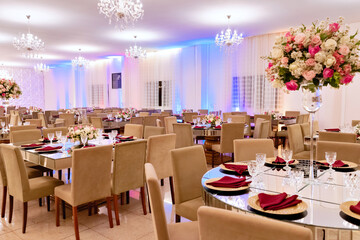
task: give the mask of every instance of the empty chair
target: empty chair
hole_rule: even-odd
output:
[[[269,137],[270,123],[270,122],[260,118],[258,118],[256,122],[254,131],[253,138],[257,138],[255,139],[262,138],[267,138]]]
[[[310,136],[310,123],[303,123],[301,124],[300,124],[303,136],[305,137],[306,136]]]
[[[144,139],[148,139],[148,137],[153,136],[165,134],[165,129],[162,127],[146,126],[145,125],[144,135]]]
[[[274,239],[281,240],[313,240],[313,234],[311,230],[302,226],[298,226],[298,225],[268,218],[260,216],[255,216],[251,214],[244,214],[223,209],[203,206],[205,207],[200,207],[198,212],[200,239],[205,240],[233,239],[238,240],[243,239],[270,240]]]
[[[177,123],[177,118],[175,117],[165,117],[164,119],[165,133],[167,134],[174,133],[173,126],[174,123]]]
[[[11,114],[10,115],[10,119],[9,124],[13,126],[17,126],[18,124],[19,119],[19,115]]]
[[[158,182],[158,177],[156,173],[155,168],[150,163],[146,163],[145,168],[146,182],[148,187],[149,193],[150,203],[152,211],[152,217],[156,240],[169,240],[173,239],[190,240],[195,240],[199,239],[198,222],[187,222],[183,223],[167,224],[162,196],[160,186]]]
[[[62,119],[64,119],[64,123],[66,127],[71,126],[69,125],[74,125],[75,123],[75,118],[74,114],[70,113],[68,114],[66,113],[62,113],[64,114],[59,114],[59,118]]]
[[[77,207],[80,205],[102,199],[107,199],[107,206],[110,229],[113,225],[111,207],[111,175],[112,153],[112,145],[108,145],[106,146],[101,146],[83,149],[77,149],[72,152],[72,175],[71,184],[56,187],[54,192],[55,194],[55,203],[56,227],[60,226],[59,211],[59,205],[60,199],[66,202],[72,206],[75,235],[77,240],[80,239],[78,226]]]
[[[124,136],[132,136],[140,139],[143,138],[143,125],[135,124],[126,124],[124,128]]]
[[[353,127],[360,123],[360,120],[352,120],[352,125]]]
[[[285,111],[285,117],[288,117],[295,118],[300,115],[300,111]]]
[[[43,136],[47,138],[49,133],[54,133],[55,138],[56,137],[56,133],[57,131],[61,131],[62,132],[62,136],[67,136],[68,132],[68,128],[64,127],[54,127],[56,128],[51,128],[43,129]]]
[[[169,115],[167,116],[171,116],[173,113],[173,111],[172,110],[164,110],[163,113],[167,113]]]
[[[224,123],[222,126],[220,144],[216,144],[212,145],[212,167],[214,167],[214,152],[216,152],[220,153],[221,164],[222,162],[223,164],[223,153],[234,153],[234,145],[233,143],[235,139],[243,139],[244,137],[244,123]]]
[[[203,188],[201,182],[202,177],[207,171],[207,166],[205,154],[203,147],[199,145],[195,146],[172,150],[171,155],[174,179],[175,206],[176,222],[180,222],[180,216],[181,216],[193,221],[197,221],[197,211],[199,207],[204,205],[202,197]]]
[[[176,143],[175,147],[177,148],[181,148],[190,146],[194,145],[193,132],[191,125],[192,124],[176,123],[174,124],[173,125],[174,132],[176,135]]]
[[[199,115],[207,115],[208,113],[208,109],[199,109],[198,111]]]
[[[22,233],[25,233],[26,229],[28,205],[28,201],[34,200],[45,197],[47,197],[48,211],[49,211],[50,198],[49,197],[54,194],[54,187],[65,184],[57,179],[51,177],[45,176],[33,178],[29,179],[26,167],[20,151],[17,147],[9,145],[1,145],[1,151],[5,167],[8,187],[9,195],[10,196],[9,201],[9,224],[12,220],[13,208],[13,200],[14,198],[22,202],[23,202],[23,216]]]
[[[103,109],[94,109],[93,112],[96,113],[102,113],[103,111]]]
[[[31,124],[32,125],[34,125],[38,127],[42,127],[42,120],[40,119],[26,119],[25,122],[27,122]]]
[[[133,117],[130,119],[130,123],[133,124],[138,124],[143,125],[144,118],[142,117]]]
[[[198,113],[190,112],[184,112],[183,115],[183,119],[185,123],[191,123],[192,121],[192,117],[198,115]]]
[[[231,112],[232,115],[247,115],[247,112]]]
[[[38,119],[42,120],[41,121],[41,126],[43,127],[47,127],[47,121],[46,121],[44,113],[40,112],[38,114]]]
[[[139,117],[143,117],[151,115],[148,113],[150,112],[139,112]]]
[[[144,168],[146,153],[146,140],[140,140],[138,141],[121,143],[115,145],[115,154],[113,166],[112,183],[112,197],[113,195],[116,223],[118,226],[120,223],[117,196],[122,193],[135,189],[140,188],[142,206],[144,215],[147,215],[146,206],[144,186],[145,181],[144,176]]]
[[[348,133],[332,132],[319,132],[319,141],[328,141],[343,142],[356,143],[357,137],[357,135],[352,133]]]
[[[97,113],[96,116],[102,119],[108,118],[108,115],[113,115],[110,113]]]
[[[25,125],[21,126],[11,126],[10,129],[10,134],[11,136],[11,132],[19,131],[24,130],[37,129],[36,125]]]
[[[296,123],[299,124],[305,123],[309,122],[310,115],[308,114],[301,114],[297,116],[296,119]]]
[[[161,111],[161,116],[168,117],[166,116],[171,116],[172,113],[164,111],[162,113]]]
[[[11,133],[10,142],[17,145],[21,144],[32,143],[38,142],[42,137],[40,129],[30,129],[28,130],[24,130],[16,131]]]
[[[340,160],[353,162],[357,164],[360,164],[360,144],[356,143],[341,142],[323,141],[319,141],[317,142],[316,151],[316,159],[319,160],[325,160],[325,152],[336,152],[337,154],[337,159]]]
[[[289,144],[290,149],[293,151],[293,158],[296,159],[310,159],[310,151],[306,151],[305,149],[304,142],[304,136],[303,136],[300,124],[292,124],[294,125],[290,125],[287,127]]]
[[[144,118],[143,125],[146,126],[156,126],[156,121],[158,118],[158,116],[145,116]]]
[[[160,113],[155,112],[150,115],[152,116],[161,116],[161,113]]]
[[[102,129],[104,128],[103,125],[102,118],[98,117],[91,117],[90,120],[91,118],[91,123],[94,127],[98,129]]]
[[[228,118],[231,118],[232,113],[230,112],[224,112],[223,115],[223,121],[226,122],[228,121]]]
[[[274,157],[274,145],[273,140],[269,139],[240,139],[238,140],[234,140],[234,161],[237,162],[245,161],[256,160],[256,153],[265,153],[267,158]]]
[[[172,201],[174,205],[173,181],[172,177],[173,175],[172,171],[171,158],[170,151],[175,149],[176,134],[166,134],[164,135],[154,136],[150,136],[148,139],[147,149],[146,162],[152,164],[156,170],[157,174],[160,179],[169,178],[171,193]]]
[[[231,123],[245,123],[246,119],[246,115],[230,115],[228,118],[228,119],[231,118]]]

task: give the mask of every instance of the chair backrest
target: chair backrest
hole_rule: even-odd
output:
[[[54,128],[49,128],[43,129],[43,137],[47,138],[49,133],[54,133],[54,136],[56,136],[56,131],[60,131],[62,132],[62,136],[67,136],[68,132],[68,128],[66,127],[56,127]]]
[[[98,117],[93,117],[89,118],[91,119],[91,124],[96,128],[103,129],[103,125],[102,118]]]
[[[288,135],[289,145],[290,148],[293,152],[293,154],[299,153],[300,152],[305,151],[304,142],[304,136],[303,136],[300,124],[295,124],[287,126]]]
[[[143,125],[135,124],[125,124],[124,131],[124,135],[127,136],[132,136],[136,137],[140,139],[143,138]]]
[[[162,124],[163,126],[163,121],[162,121],[158,118],[156,121],[156,126],[159,127],[163,127]],[[164,130],[165,132],[165,127]]]
[[[305,137],[306,136],[310,136],[310,123],[308,122],[309,123],[304,123],[300,124],[303,136]]]
[[[59,118],[64,119],[65,121],[65,126],[67,127],[71,125],[74,125],[75,123],[75,119],[74,114],[70,113],[61,113],[63,114],[59,114]]]
[[[357,137],[357,135],[352,133],[348,133],[332,132],[319,132],[319,141],[328,141],[343,142],[356,143]]]
[[[336,152],[337,154],[337,159],[340,160],[354,162],[357,164],[360,164],[360,144],[356,143],[341,142],[323,141],[319,141],[317,142],[316,151],[316,159],[319,160],[325,160],[325,152]]]
[[[26,119],[25,122],[28,122],[32,125],[36,125],[38,127],[42,127],[42,120],[40,119]]]
[[[198,113],[190,112],[184,112],[183,115],[183,119],[185,123],[190,122],[191,124],[192,120],[192,117],[196,115],[198,115]]]
[[[161,113],[156,112],[154,112],[150,114],[152,115],[150,116],[161,116]]]
[[[24,125],[22,126],[14,126],[10,127],[10,133],[12,132],[24,130],[37,129],[37,126],[35,125]]]
[[[241,139],[239,140],[235,140],[234,143],[234,161],[237,162],[245,161],[256,160],[256,153],[265,153],[267,158],[274,157],[274,150],[275,152],[273,140],[269,139]]]
[[[148,139],[146,159],[146,162],[153,164],[154,168],[155,168],[158,175],[161,179],[172,176],[172,170],[170,152],[171,150],[175,149],[176,134],[166,134],[164,135],[154,136],[150,136]]]
[[[44,113],[40,112],[38,114],[38,119],[42,120],[41,121],[41,126],[43,127],[47,127],[47,122],[46,122]]]
[[[230,112],[224,112],[223,115],[223,121],[226,122],[227,122],[229,117],[231,118],[232,113]]]
[[[103,109],[94,109],[93,112],[96,113],[102,113],[103,111]]]
[[[17,126],[18,124],[19,119],[19,115],[11,114],[10,115],[10,119],[9,124],[13,126]]]
[[[7,185],[7,179],[5,167],[3,157],[1,145],[0,146],[0,180],[1,180],[0,182],[3,187],[6,187]]]
[[[183,202],[197,198],[202,196],[203,188],[201,184],[201,180],[203,176],[207,171],[207,166],[205,154],[203,146],[198,145],[196,146],[186,147],[184,148],[172,150],[171,153],[172,164],[174,181],[175,204],[179,204]]]
[[[148,139],[148,137],[153,136],[165,134],[165,128],[163,127],[146,126],[145,126],[144,135],[144,139]]]
[[[270,121],[262,121],[260,124],[260,129],[259,133],[258,138],[262,138],[265,139],[269,137],[270,131]]]
[[[247,112],[231,112],[232,115],[247,115]]]
[[[200,234],[200,240],[236,239],[245,239],[268,240],[272,239],[283,240],[313,240],[313,234],[311,230],[302,226],[262,217],[248,214],[241,214],[223,209],[201,206],[198,211],[199,230]]]
[[[231,118],[231,123],[245,123],[246,121],[246,115],[231,115],[227,118]]]
[[[310,115],[308,114],[301,114],[297,116],[296,119],[296,123],[299,124],[305,123],[309,122]]]
[[[111,195],[111,175],[112,153],[112,145],[108,145],[102,146],[74,150],[72,154],[72,169],[71,192],[71,197],[73,200],[75,206],[112,196]]]
[[[30,190],[30,186],[29,184],[28,177],[24,161],[21,154],[19,148],[14,146],[10,145],[1,144],[0,147],[3,158],[6,173],[7,181],[9,192],[9,194],[17,199],[22,200],[24,199],[24,194]]]
[[[360,120],[352,120],[352,125],[353,127],[360,123]]]
[[[139,141],[127,142],[115,145],[115,155],[113,164],[112,187],[112,194],[119,194],[126,191],[142,187],[144,186],[144,167],[146,156],[146,148],[147,140],[137,140]]]
[[[164,119],[165,133],[167,134],[174,133],[173,126],[174,123],[177,123],[177,118],[175,117],[165,117]]]
[[[144,123],[143,121],[144,126],[156,126],[156,121],[158,118],[158,116],[145,116],[144,119]]]
[[[98,113],[97,112],[96,117],[102,118],[100,119],[107,118],[109,113]]]
[[[162,113],[161,111],[161,116],[165,117],[170,116],[171,116],[172,113],[164,111]]]
[[[192,146],[194,145],[193,134],[193,130],[191,126],[191,124],[181,123],[176,123],[174,124],[173,125],[174,132],[176,135],[176,143],[175,147],[178,148],[180,148]]]
[[[133,124],[138,124],[143,125],[144,119],[144,117],[133,117],[130,119],[130,123]]]
[[[209,111],[207,110],[209,109],[199,109],[198,111],[199,115],[207,115]]]
[[[150,204],[152,211],[152,218],[155,231],[155,239],[160,240],[170,240],[169,231],[168,233],[167,223],[161,191],[158,177],[155,170],[154,166],[149,163],[145,163],[145,168],[146,184],[147,182]]]
[[[300,115],[300,111],[285,111],[285,117],[296,117]]]
[[[234,151],[234,147],[233,143],[235,139],[243,139],[244,137],[244,123],[225,123],[223,124],[222,125],[221,132],[220,147],[221,153],[233,153]]]
[[[23,130],[12,132],[10,136],[10,142],[17,145],[18,144],[22,143],[23,144],[28,143],[32,143],[37,142],[42,138],[41,131],[40,129],[30,129],[28,130]]]
[[[143,117],[151,115],[148,113],[150,112],[139,112],[139,117]]]

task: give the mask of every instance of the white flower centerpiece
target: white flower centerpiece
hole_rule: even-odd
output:
[[[136,112],[131,111],[130,109],[126,109],[126,110],[121,111],[117,113],[116,118],[118,119],[122,119],[124,121],[130,120],[130,119]]]
[[[81,136],[87,136],[87,140],[90,140],[95,139],[98,137],[98,133],[97,129],[92,126],[86,125],[87,126],[78,125],[80,126],[71,127],[69,128],[68,137],[73,143],[77,141],[80,141],[81,143]]]
[[[357,139],[360,140],[360,123],[358,123],[355,127],[355,134],[357,134]]]
[[[206,115],[203,117],[203,121],[204,121],[214,127],[214,126],[218,126],[219,125],[222,123],[222,120],[220,116],[217,116],[213,114],[208,114],[210,115]]]

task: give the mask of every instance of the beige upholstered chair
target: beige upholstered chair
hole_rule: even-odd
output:
[[[198,212],[200,239],[205,240],[234,239],[238,240],[242,239],[265,240],[274,240],[272,239],[281,240],[313,240],[313,234],[310,229],[294,224],[250,214],[245,214],[217,208],[209,207],[200,207]]]
[[[203,186],[202,188],[201,181],[202,177],[207,171],[207,166],[205,154],[203,147],[199,145],[195,146],[187,147],[184,148],[172,150],[171,153],[174,181],[175,203],[176,222],[180,222],[180,216],[181,216],[193,221],[197,221],[197,211],[199,207],[204,205],[202,198]]]
[[[23,130],[12,132],[11,131],[10,138],[10,142],[16,145],[30,143],[38,142],[42,137],[40,129],[30,129],[28,130]]]
[[[112,193],[114,200],[114,204],[116,223],[118,225],[120,225],[118,206],[117,196],[122,193],[135,189],[140,188],[142,206],[144,215],[147,215],[146,206],[144,186],[145,181],[144,176],[144,168],[146,153],[146,140],[138,140],[138,141],[116,144],[115,149],[115,156],[113,165],[112,184]]]
[[[143,125],[135,124],[126,124],[124,128],[124,136],[132,136],[136,137],[140,139],[143,138]]]
[[[300,115],[300,111],[285,111],[285,117],[296,117]]]
[[[256,154],[259,153],[265,153],[267,158],[274,157],[274,150],[275,152],[273,140],[269,139],[240,139],[238,140],[234,140],[234,161],[237,162],[253,160],[256,160]]]
[[[32,125],[36,125],[38,127],[42,127],[42,120],[40,119],[26,119],[25,122],[28,122]]]
[[[97,113],[96,116],[102,119],[105,118],[109,117],[108,116],[108,113]],[[111,114],[111,113],[110,112],[110,114]]]
[[[171,113],[169,112],[163,111],[162,113],[161,111],[161,116],[166,117],[171,116],[172,112]]]
[[[167,134],[174,133],[173,126],[174,123],[177,123],[177,118],[175,117],[165,117],[164,119],[165,133]]]
[[[293,152],[293,158],[298,159],[310,159],[310,151],[306,151],[305,149],[304,142],[304,136],[303,136],[300,124],[292,124],[294,125],[290,125],[287,127],[289,144],[290,148]]]
[[[304,123],[300,124],[302,132],[302,134],[305,138],[305,136],[310,136],[310,123]]]
[[[145,116],[144,119],[143,125],[146,126],[156,126],[156,121],[158,118],[158,116]]]
[[[198,111],[199,115],[207,115],[209,111],[207,110],[209,109],[199,109]]]
[[[63,184],[63,182],[57,179],[50,177],[46,176],[29,179],[28,177],[27,168],[26,168],[20,151],[17,147],[9,145],[1,145],[1,151],[3,158],[6,171],[7,181],[10,198],[9,215],[9,224],[12,220],[13,208],[13,198],[15,198],[23,203],[23,219],[22,232],[25,233],[26,229],[27,215],[28,205],[28,201],[35,200],[40,198],[47,197],[48,209],[49,211],[49,206],[50,200],[49,196],[54,194],[54,189],[55,187]]]
[[[319,141],[328,141],[343,142],[356,143],[357,137],[357,135],[352,133],[348,133],[332,132],[319,132]]]
[[[260,118],[266,121],[269,121],[269,136],[273,135],[272,134],[272,122],[271,115],[265,114],[255,114],[254,117],[254,122],[256,127],[257,119]]]
[[[107,206],[110,229],[113,225],[111,207],[111,175],[112,153],[112,145],[108,145],[106,146],[101,146],[83,149],[77,149],[72,152],[72,177],[71,184],[56,187],[54,192],[55,194],[55,202],[56,226],[60,226],[59,211],[59,205],[60,199],[66,202],[72,206],[75,235],[77,240],[80,239],[78,226],[77,207],[80,205],[102,199],[107,199]]]
[[[17,126],[18,124],[19,119],[19,115],[11,114],[10,115],[10,119],[9,124],[13,126]]]
[[[174,203],[173,181],[172,176],[173,176],[172,169],[170,151],[175,149],[176,134],[164,134],[166,135],[150,136],[148,139],[147,149],[146,156],[146,162],[152,164],[156,170],[159,178],[162,179],[169,177],[170,186],[173,205]]]
[[[181,240],[195,240],[199,239],[198,222],[187,222],[183,223],[167,224],[162,196],[160,186],[158,182],[158,177],[152,164],[146,162],[145,166],[145,170],[146,180],[149,192],[150,203],[152,211],[153,211],[152,216],[153,224],[155,232],[155,238],[158,240],[170,240],[174,239]]]
[[[353,127],[360,123],[360,120],[352,120],[352,125]]]
[[[10,132],[12,132],[24,130],[37,129],[37,126],[35,125],[24,125],[22,126],[11,126],[10,128]]]
[[[102,118],[98,117],[91,117],[91,123],[95,128],[99,129],[103,129],[103,125]]]
[[[230,112],[224,112],[223,115],[223,121],[226,122],[228,121],[228,118],[231,118],[232,113]]]
[[[174,133],[176,134],[176,143],[175,147],[177,148],[181,148],[190,146],[194,145],[193,132],[191,125],[192,124],[180,123],[177,123],[173,124]]]
[[[47,127],[47,122],[46,122],[44,113],[40,112],[38,114],[38,119],[42,120],[41,121],[41,126],[43,127]]]
[[[49,133],[54,133],[55,138],[56,136],[56,131],[60,131],[62,132],[62,136],[67,136],[68,132],[68,128],[64,127],[54,127],[56,128],[51,128],[43,129],[43,137],[46,137],[46,139]]]
[[[232,115],[247,115],[247,112],[231,112]]]
[[[214,152],[216,152],[220,153],[221,163],[223,163],[223,153],[234,153],[234,145],[233,143],[235,139],[243,139],[244,137],[244,123],[224,123],[222,126],[220,144],[216,144],[212,145],[212,152],[213,150],[212,157],[212,167],[214,167]]]
[[[191,123],[192,121],[192,117],[198,115],[198,113],[192,112],[184,112],[183,115],[183,119],[185,123]]]
[[[148,137],[152,136],[165,134],[165,128],[163,127],[146,126],[145,126],[144,135],[144,139],[148,139]]]
[[[269,138],[270,122],[265,120],[261,118],[257,118],[255,125],[254,134],[253,133],[253,138],[257,139],[262,138]]]
[[[317,142],[316,151],[316,159],[319,160],[325,160],[325,152],[336,152],[337,154],[337,159],[340,160],[354,162],[357,164],[360,164],[360,144],[356,143],[341,142],[325,141],[319,141]]]
[[[138,124],[143,125],[144,119],[144,117],[133,117],[130,119],[130,123],[133,124]]]
[[[163,121],[162,121],[158,118],[156,121],[156,126],[158,127],[162,127],[163,125]],[[165,127],[164,130],[165,132]]]
[[[66,127],[71,126],[69,125],[74,125],[75,123],[75,119],[74,114],[70,113],[69,114],[67,113],[62,113],[64,114],[59,114],[59,118],[62,119],[64,119],[64,123]]]
[[[148,113],[150,112],[139,112],[139,117],[143,117],[151,115]]]
[[[310,115],[308,114],[301,114],[297,116],[296,119],[296,123],[299,124],[305,123],[309,122]]]
[[[161,116],[161,113],[160,113],[155,112],[150,115],[152,116]]]
[[[96,113],[102,113],[103,111],[103,109],[94,109],[93,112]]]
[[[231,115],[227,118],[231,118],[231,123],[245,123],[246,121],[246,115]]]

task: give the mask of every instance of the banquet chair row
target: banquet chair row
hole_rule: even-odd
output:
[[[360,163],[360,144],[356,143],[343,142],[325,141],[320,141],[320,139],[317,143],[316,152],[316,159],[319,160],[325,160],[325,152],[336,152],[337,154],[337,159],[344,161],[354,162],[355,163],[359,165]]]
[[[356,143],[357,139],[357,135],[354,133],[349,133],[331,132],[319,132],[319,141],[328,141],[343,142]]]

